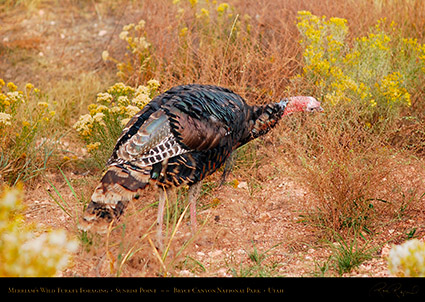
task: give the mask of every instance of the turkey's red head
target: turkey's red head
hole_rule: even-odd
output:
[[[323,108],[321,107],[321,103],[317,101],[314,97],[308,96],[296,96],[294,97],[290,97],[286,100],[287,102],[285,110],[283,115],[287,115],[296,112],[323,112]]]

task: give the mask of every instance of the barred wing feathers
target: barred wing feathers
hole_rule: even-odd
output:
[[[93,193],[91,201],[83,216],[83,228],[87,229],[91,227],[91,223],[106,224],[120,216],[130,200],[140,195],[142,190],[154,179],[158,185],[166,187],[178,186],[184,183],[191,184],[195,183],[212,173],[222,166],[242,137],[248,135],[247,118],[250,113],[250,109],[241,97],[227,89],[214,86],[193,84],[175,87],[154,99],[140,112],[129,121],[118,141],[108,162],[108,169]]]

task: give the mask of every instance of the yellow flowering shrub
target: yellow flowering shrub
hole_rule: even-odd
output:
[[[23,191],[18,187],[13,188],[3,187],[0,196],[0,276],[5,277],[11,277],[28,276],[40,277],[55,276],[69,264],[70,255],[77,250],[78,246],[77,240],[69,238],[64,230],[52,230],[45,232],[40,227],[28,224],[24,221],[22,199]]]
[[[388,261],[388,265],[389,271],[393,274],[397,276],[404,277],[425,277],[425,242],[421,241],[417,239],[412,239],[400,245],[396,245],[392,247],[389,254]]]
[[[408,91],[414,91],[416,87],[421,87],[425,82],[425,47],[415,40],[402,38],[397,33],[395,24],[391,23],[389,31],[384,29],[385,19],[379,20],[366,36],[356,38],[352,41],[347,41],[348,23],[346,19],[319,17],[314,15],[307,11],[299,11],[297,18],[297,27],[301,34],[300,43],[304,50],[303,54],[304,64],[302,76],[297,77],[312,83],[316,88],[316,93],[323,96],[323,101],[333,107],[341,102],[354,102],[364,109],[364,117],[368,127],[380,121],[398,114],[401,108],[411,106],[411,95]]]
[[[225,54],[230,46],[237,40],[244,44],[248,39],[251,26],[248,22],[250,18],[248,15],[242,16],[236,13],[235,8],[226,2],[181,0],[172,2],[175,13],[176,23],[170,26],[168,30],[171,34],[168,38],[170,49],[166,52],[173,57],[165,59],[156,55],[155,37],[150,37],[146,21],[142,19],[137,24],[131,23],[124,26],[118,37],[125,43],[126,49],[124,54],[114,55],[105,50],[102,54],[102,59],[106,62],[111,62],[115,64],[118,77],[124,82],[136,85],[143,83],[148,79],[155,78],[168,73],[172,73],[180,79],[186,78],[186,74],[190,72],[200,73],[199,62],[199,53],[211,53],[211,49],[223,49],[216,53]],[[164,47],[159,43],[158,48]]]
[[[32,177],[44,169],[47,161],[51,154],[53,147],[50,140],[42,137],[43,130],[50,124],[51,120],[55,115],[55,111],[51,109],[51,105],[47,102],[41,92],[30,83],[26,84],[24,89],[20,90],[13,82],[6,83],[0,78],[0,184],[2,181],[13,184],[20,180],[24,181]]]
[[[102,58],[105,61],[111,61],[115,63],[118,71],[116,75],[124,81],[131,79],[135,82],[141,82],[140,76],[145,76],[145,78],[152,78],[152,73],[153,65],[151,53],[151,44],[147,39],[147,35],[145,29],[145,20],[140,20],[137,24],[131,23],[123,27],[118,37],[126,43],[127,52],[122,60],[118,60],[111,56],[107,50],[103,51]]]
[[[104,165],[124,127],[132,117],[144,107],[155,96],[160,85],[158,81],[154,80],[149,80],[146,86],[141,85],[136,88],[121,83],[117,83],[107,89],[107,91],[97,94],[96,102],[88,106],[89,113],[80,116],[78,120],[73,127],[86,144],[86,150],[90,153],[100,166]]]
[[[235,39],[248,40],[251,25],[248,22],[250,18],[248,15],[240,16],[237,12],[234,6],[226,2],[210,1],[191,3],[189,7],[186,1],[178,1],[174,3],[177,9],[177,13],[176,17],[179,21],[178,29],[180,41],[184,51],[196,40],[196,48],[209,47],[220,47],[220,41],[224,41],[227,45],[227,41],[235,41]]]

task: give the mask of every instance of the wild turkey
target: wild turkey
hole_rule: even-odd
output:
[[[238,95],[228,89],[210,85],[190,84],[175,87],[156,97],[129,121],[118,140],[107,164],[108,168],[94,192],[83,216],[82,228],[87,230],[94,225],[97,231],[104,230],[111,221],[119,218],[130,201],[139,198],[142,190],[149,184],[155,183],[160,188],[160,198],[158,208],[158,233],[161,233],[166,190],[185,184],[189,185],[189,198],[192,229],[196,228],[196,199],[199,192],[201,180],[214,172],[224,164],[234,150],[254,139],[267,133],[279,120],[281,116],[298,111],[322,111],[319,102],[312,97],[292,97],[273,103],[262,106],[250,106]]]

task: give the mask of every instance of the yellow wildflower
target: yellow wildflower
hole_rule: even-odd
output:
[[[11,121],[11,115],[3,112],[0,112],[0,125],[2,124],[6,126],[11,125],[10,119]]]
[[[129,101],[127,96],[119,96],[118,99],[118,104],[122,105],[126,105],[130,102]]]
[[[203,8],[201,8],[200,13],[201,14],[197,14],[196,17],[199,18],[209,18],[209,11],[207,9]]]
[[[117,114],[121,113],[122,109],[121,107],[117,106],[113,106],[110,110],[112,113]]]
[[[109,52],[106,50],[105,49],[102,53],[101,58],[102,56],[102,60],[106,62],[108,60],[109,56]]]
[[[103,126],[105,125],[103,118],[106,116],[102,113],[96,113],[93,117],[93,121],[98,123]]]
[[[140,108],[132,105],[128,105],[126,108],[126,112],[129,117],[132,117],[140,111]]]
[[[34,85],[30,83],[27,83],[25,87],[27,91],[29,91],[33,89],[34,87]]]
[[[23,102],[25,101],[22,96],[22,95],[19,91],[15,91],[13,92],[9,92],[8,91],[6,100],[10,102],[11,104],[22,101]]]
[[[119,82],[110,87],[107,91],[110,94],[126,94],[130,93],[135,91],[134,90],[132,87],[128,86],[121,82]]]
[[[119,34],[119,38],[122,40],[127,40],[127,39],[129,32],[125,30],[123,31]]]
[[[80,116],[79,120],[73,125],[73,128],[83,136],[87,136],[90,135],[93,125],[92,125],[94,121],[93,117],[89,114],[85,114],[85,115]]]
[[[133,50],[133,53],[135,53],[141,49],[141,50],[149,48],[151,44],[147,41],[145,37],[137,37],[135,38],[134,39],[134,46],[132,46]]]
[[[8,97],[5,95],[1,93],[0,94],[0,106],[2,103],[5,107],[10,106],[10,102]]]
[[[150,90],[149,87],[142,85],[141,85],[136,88],[135,93],[136,96],[144,94],[142,95],[149,95]]]
[[[3,87],[5,84],[4,80],[0,78],[0,87]]]
[[[342,18],[331,17],[329,20],[331,24],[333,24],[337,26],[344,27],[346,26],[347,22],[347,20]]]
[[[93,104],[88,105],[88,109],[89,111],[94,110],[98,109],[97,108],[97,105],[92,103]]]
[[[91,115],[96,115],[94,114],[104,112],[109,112],[109,108],[107,106],[103,105],[98,105],[96,109],[92,111],[89,112],[93,113],[92,112],[94,113]]]
[[[186,36],[188,31],[188,27],[184,27],[180,30],[179,35],[180,37],[184,37]]]
[[[128,24],[124,26],[123,27],[123,31],[127,31],[127,32],[131,30],[135,27],[135,24],[133,23],[129,23],[131,24]]]
[[[146,20],[141,19],[135,27],[135,30],[139,31],[144,28],[146,22],[144,21]]]
[[[0,236],[2,245],[0,251],[0,275],[12,277],[25,276],[53,276],[62,271],[67,265],[71,254],[77,251],[78,243],[76,240],[69,238],[64,230],[52,230],[46,231],[36,225],[30,223],[26,223],[24,219],[24,211],[22,186],[17,185],[14,189],[5,187],[0,195],[0,215],[1,219]]]
[[[404,277],[425,277],[425,243],[417,239],[412,239],[407,241],[400,245],[396,245],[392,247],[389,253],[388,260],[388,267],[390,272],[394,275]]]
[[[156,79],[152,79],[147,82],[149,88],[153,89],[157,89],[160,85],[159,81],[155,80]]]
[[[146,94],[135,94],[137,95],[133,98],[132,103],[141,109],[148,103],[150,102],[150,99],[148,95]]]
[[[101,143],[99,142],[94,142],[96,143],[88,144],[86,147],[87,151],[90,152],[91,152],[98,149],[100,147]]]
[[[312,13],[309,11],[301,10],[303,11],[298,11],[297,13],[299,17],[296,18],[299,18],[303,16],[312,16]]]
[[[132,118],[126,118],[122,120],[121,121],[121,125],[123,126],[127,125],[127,124],[130,120]]]
[[[8,86],[9,91],[14,92],[17,90],[17,86],[12,82],[8,82],[10,83],[7,83],[7,88]]]
[[[44,109],[48,107],[50,105],[46,102],[39,102],[36,104],[42,108],[44,108]]]
[[[224,2],[220,4],[219,5],[217,8],[217,12],[221,14],[222,13],[226,11],[229,7],[229,4]]]
[[[403,87],[403,80],[401,75],[399,72],[395,72],[388,75],[383,78],[380,84],[377,84],[377,86],[382,95],[386,96],[387,104],[391,106],[395,103],[400,103],[411,107],[411,102],[410,95],[405,87]]]

